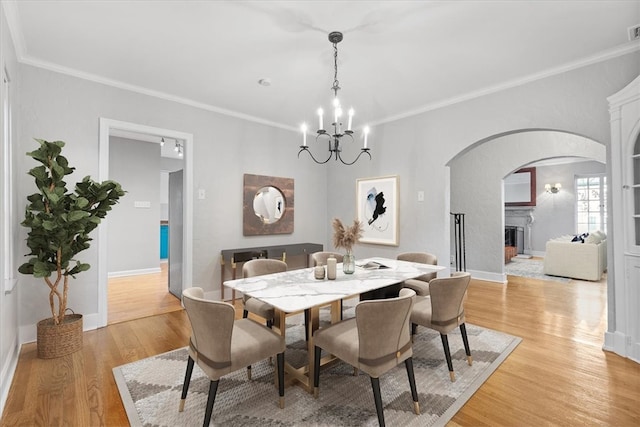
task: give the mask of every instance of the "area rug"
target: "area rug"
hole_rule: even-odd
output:
[[[571,280],[570,278],[547,275],[543,273],[543,261],[536,259],[524,259],[512,258],[510,263],[505,264],[505,273],[508,275],[533,278],[543,280],[557,281],[560,282],[567,283]]]
[[[285,390],[285,409],[279,409],[277,389],[273,386],[274,366],[267,360],[252,366],[252,381],[247,380],[246,370],[237,371],[220,379],[211,424],[223,426],[377,426],[378,422],[369,377],[365,374],[353,375],[353,368],[339,361],[321,370],[319,398],[315,399],[300,387],[293,385]],[[414,341],[413,360],[421,414],[415,415],[404,363],[379,378],[386,424],[394,426],[444,426],[518,345],[521,339],[510,335],[468,324],[467,330],[473,357],[473,366],[468,366],[459,330],[448,335],[456,378],[455,382],[450,381],[440,337],[437,332],[420,327]],[[178,408],[188,355],[186,347],[173,351],[114,368],[114,376],[131,425],[136,426],[197,426],[202,424],[207,397],[209,380],[196,365],[183,412],[178,412]],[[295,316],[287,322],[287,347],[284,357],[295,366],[305,359],[306,353],[301,316]]]

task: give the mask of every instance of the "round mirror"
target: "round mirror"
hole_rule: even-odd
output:
[[[277,222],[282,216],[285,210],[285,199],[283,194],[278,188],[271,186],[266,186],[259,189],[256,193],[253,200],[253,208],[255,215],[259,217],[264,224],[272,224]]]

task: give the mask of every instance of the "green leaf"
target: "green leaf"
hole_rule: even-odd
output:
[[[68,213],[67,218],[68,222],[71,222],[78,221],[91,215],[90,214],[90,213],[84,211],[78,210],[74,211],[72,211]]]

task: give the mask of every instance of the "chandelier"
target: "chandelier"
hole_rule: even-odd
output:
[[[333,108],[333,121],[330,126],[329,130],[325,130],[323,124],[323,117],[324,111],[320,107],[317,112],[319,124],[316,137],[316,142],[325,138],[328,142],[329,155],[324,161],[318,160],[309,149],[307,142],[307,127],[306,122],[302,124],[301,129],[303,136],[303,142],[298,153],[298,159],[301,152],[307,152],[314,161],[319,164],[327,163],[332,157],[346,165],[352,165],[365,153],[371,158],[367,144],[367,140],[369,131],[369,127],[364,127],[363,132],[364,138],[364,142],[359,154],[353,161],[349,162],[344,160],[341,153],[342,149],[340,145],[343,137],[349,137],[348,143],[354,141],[352,126],[354,113],[353,107],[349,109],[347,125],[346,129],[343,129],[342,116],[343,112],[342,107],[338,98],[338,91],[340,90],[338,78],[338,52],[337,45],[343,38],[342,32],[331,32],[328,37],[333,46],[334,52],[334,80],[331,89],[334,93]]]

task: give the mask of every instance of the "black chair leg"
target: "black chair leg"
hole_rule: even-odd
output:
[[[419,415],[420,415],[418,394],[415,379],[413,365],[411,356],[405,360],[405,365],[408,376],[412,397],[414,404],[414,412]]]
[[[471,366],[472,362],[471,353],[466,330],[466,326],[463,322],[459,327],[461,332],[462,337],[469,366]]]
[[[452,382],[455,381],[455,376],[449,347],[447,335],[443,334],[441,334],[441,338],[444,349],[447,364],[449,372],[450,372],[450,377]]]
[[[317,346],[314,346],[314,379],[313,377],[314,385],[314,397],[317,398],[318,396],[319,382],[320,370],[321,352],[321,348]]]
[[[211,417],[217,391],[219,380],[210,382],[209,392],[207,402],[203,427],[208,427],[210,424]]]
[[[416,323],[412,323],[412,333],[411,331],[412,336],[416,334],[417,332],[418,325]]]
[[[266,322],[266,326],[270,329],[272,329],[273,325],[273,320],[271,319],[267,319]]]
[[[243,310],[243,318],[247,318],[248,316],[248,312],[247,310]]]
[[[376,409],[377,414],[380,427],[384,427],[385,425],[382,401],[379,382],[379,378],[371,377],[371,381]]]
[[[340,303],[340,320],[343,320],[343,301],[341,298]]]
[[[310,309],[306,309],[304,310],[305,330],[305,341],[308,342],[309,338],[309,329],[310,313]]]
[[[194,361],[191,356],[189,356],[185,376],[179,408],[179,412],[183,411],[186,398],[194,365]]]
[[[280,398],[280,408],[283,409],[284,407],[284,386],[285,388],[284,379],[284,353],[278,353],[277,356],[278,381],[279,394]]]

